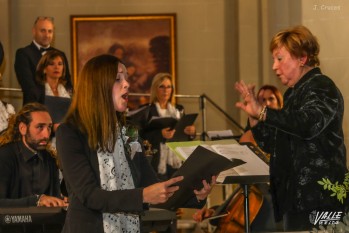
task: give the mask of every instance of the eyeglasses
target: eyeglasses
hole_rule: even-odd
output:
[[[164,86],[166,85],[161,85],[160,84],[159,89],[172,89],[172,85]]]

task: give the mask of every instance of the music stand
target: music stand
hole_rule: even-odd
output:
[[[246,233],[250,232],[250,225],[249,216],[250,218],[249,209],[249,186],[254,184],[261,183],[268,183],[269,181],[269,176],[266,176],[262,175],[260,176],[232,176],[226,177],[226,178],[223,183],[224,184],[234,184],[238,183],[239,184],[243,187],[244,201],[244,207],[245,227],[245,231]]]
[[[239,143],[234,140],[220,140],[218,141],[193,142],[169,143],[167,144],[181,159],[188,158],[191,150],[184,151],[179,147],[186,147],[191,148],[199,145],[203,145],[211,148],[218,153],[220,153],[230,159],[240,159],[246,162],[246,163],[228,170],[221,172],[217,179],[217,182],[223,184],[241,184],[244,192],[244,204],[245,226],[246,232],[250,232],[249,215],[249,185],[260,183],[269,183],[269,175],[268,158],[256,147],[250,143],[241,143],[241,145],[246,145],[248,149],[244,147],[234,147]]]
[[[254,184],[261,183],[267,183],[271,180],[269,175],[246,175],[242,176],[236,175],[238,176],[226,176],[223,182],[223,184],[234,184],[238,183],[239,184],[243,187],[244,201],[244,208],[245,228],[245,232],[248,233],[250,232],[250,223],[249,216],[250,218],[249,209],[249,186]],[[242,145],[247,145],[254,153],[255,154],[265,162],[267,163],[267,159],[263,153],[256,147],[253,144],[249,143],[242,143]]]
[[[175,212],[163,209],[155,208],[150,208],[149,210],[144,212],[144,215],[141,215],[141,232],[163,231],[167,231],[169,228],[171,233],[175,233],[176,231],[176,223],[177,217]]]

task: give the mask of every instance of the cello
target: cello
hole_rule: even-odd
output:
[[[244,201],[245,197],[242,186],[239,186],[217,211],[227,213],[225,217],[221,218],[216,229],[215,229],[214,233],[226,233],[245,232],[245,228]],[[255,185],[250,185],[248,194],[249,204],[249,223],[251,224],[257,215],[262,206],[264,197],[262,193],[259,188]],[[261,159],[266,163],[269,164],[269,159],[268,155],[263,152],[251,142],[243,142],[242,145],[246,145]]]
[[[244,199],[245,197],[243,192],[243,188],[240,186],[235,190],[231,196],[227,199],[218,212],[226,212],[227,214],[226,216],[221,218],[216,229],[215,229],[214,233],[237,233],[245,231],[245,226],[244,203]],[[249,189],[249,222],[252,223],[259,211],[263,203],[263,196],[260,190],[253,184]]]

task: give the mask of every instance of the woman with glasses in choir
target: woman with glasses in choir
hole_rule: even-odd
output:
[[[171,176],[176,169],[181,165],[181,160],[179,160],[165,144],[166,141],[174,137],[175,130],[169,127],[161,128],[153,128],[149,127],[150,120],[154,117],[171,117],[179,120],[184,114],[184,106],[175,103],[174,98],[174,85],[172,80],[172,76],[168,73],[157,73],[153,79],[151,87],[150,102],[149,106],[143,111],[144,113],[140,122],[140,128],[141,126],[140,134],[142,138],[149,141],[152,146],[156,151],[153,155],[152,161],[152,165],[159,175],[160,179],[165,179]],[[197,133],[194,125],[189,126],[185,127],[184,132],[188,136],[188,140],[193,139]]]

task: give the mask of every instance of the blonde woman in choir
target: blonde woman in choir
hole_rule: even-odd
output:
[[[161,128],[163,129],[149,127],[149,123],[152,117],[170,117],[180,119],[184,114],[184,106],[174,103],[174,85],[172,81],[172,76],[168,73],[159,73],[154,76],[152,81],[150,97],[150,103],[147,109],[143,111],[145,113],[140,121],[141,129],[140,134],[142,138],[148,140],[152,146],[152,147],[158,151],[154,154],[151,162],[153,167],[157,172],[160,179],[166,179],[172,175],[174,171],[180,167],[181,162],[165,144],[166,140],[173,138],[175,131],[174,129],[166,128]],[[190,125],[184,129],[184,133],[188,136],[188,140],[193,139],[197,133],[194,125]]]

